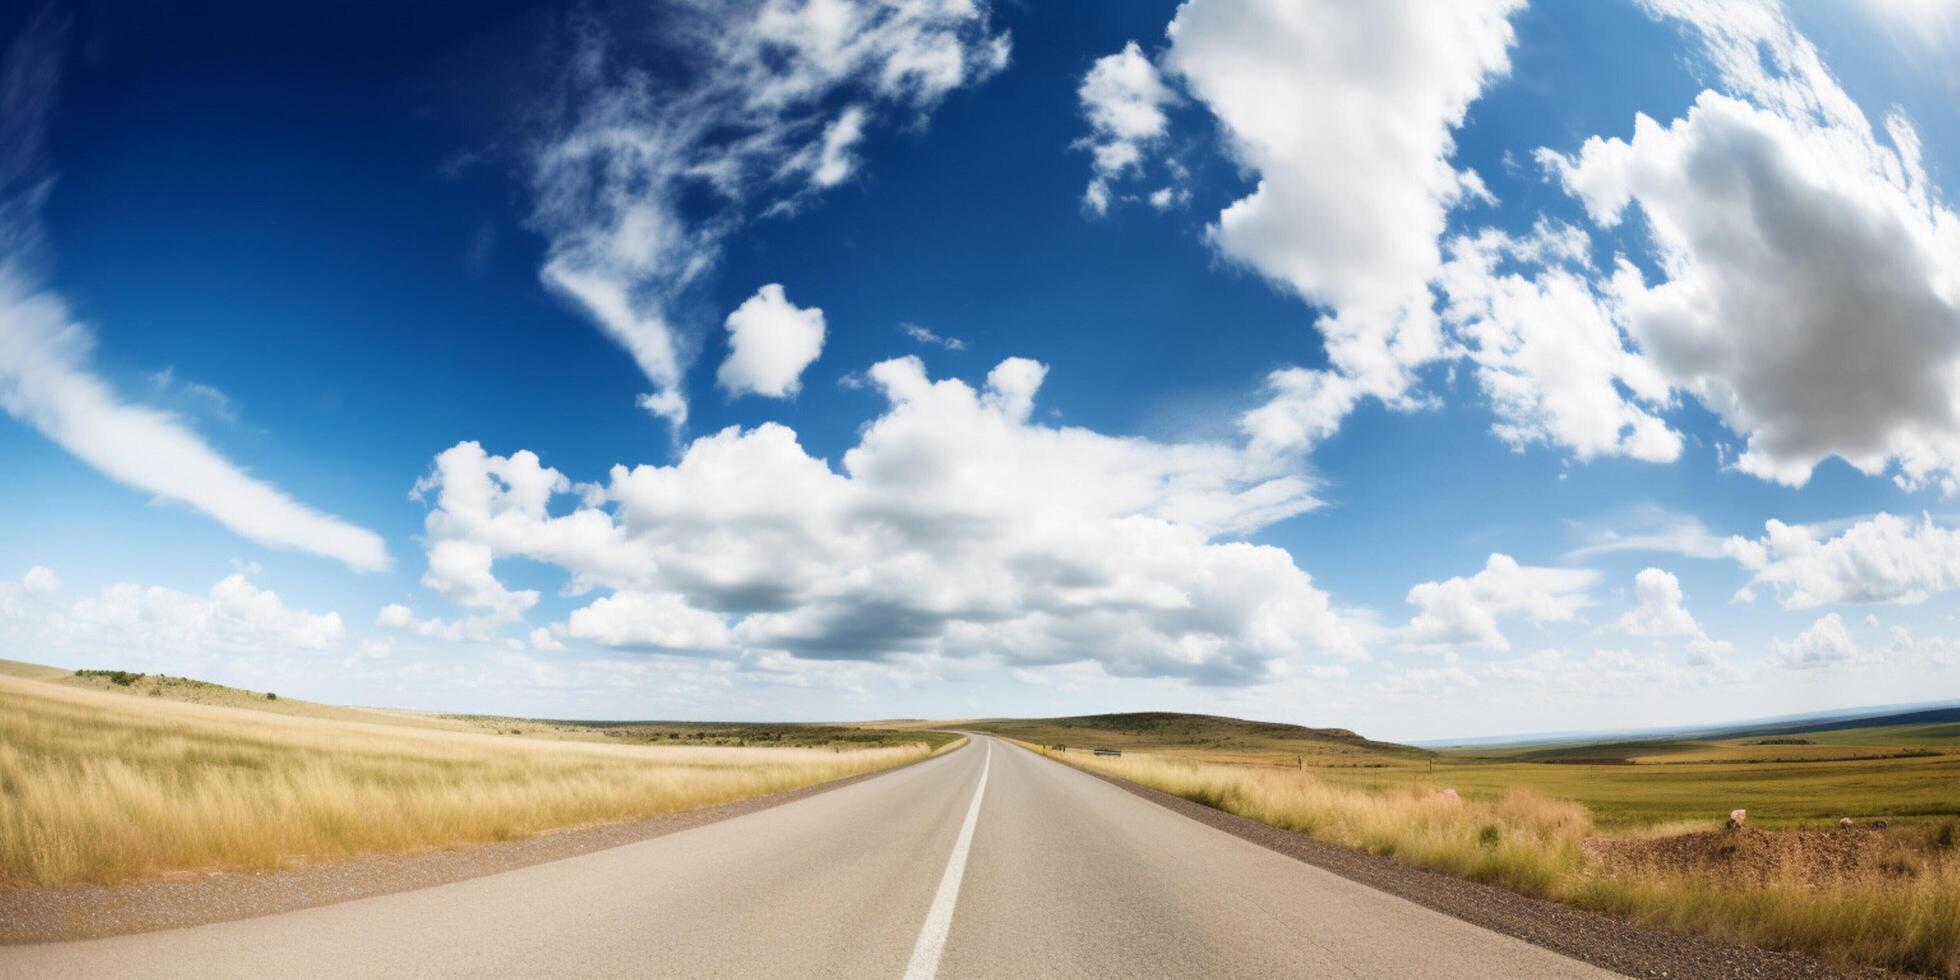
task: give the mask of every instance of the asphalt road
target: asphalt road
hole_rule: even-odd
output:
[[[1595,968],[1332,875],[1178,815],[1097,779],[994,739],[978,738],[947,756],[781,806],[631,845],[457,883],[260,918],[116,938],[0,949],[0,977],[548,976],[826,977],[1560,977],[1605,976]]]

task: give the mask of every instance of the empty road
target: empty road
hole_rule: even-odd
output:
[[[1128,976],[1341,977],[1605,977],[1593,967],[1348,881],[1185,818],[1088,775],[984,736],[943,757],[789,804],[626,846],[458,883],[248,920],[99,940],[0,949],[0,977],[266,977],[270,976],[1055,977]]]

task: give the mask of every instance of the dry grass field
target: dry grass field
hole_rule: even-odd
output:
[[[1478,768],[1476,784],[1452,796],[1442,789],[1466,785],[1470,766],[1449,767],[1441,779],[1414,768],[1390,775],[1208,762],[1131,752],[1115,758],[1040,750],[1080,767],[1121,777],[1237,814],[1432,869],[1622,915],[1643,923],[1858,964],[1960,978],[1960,857],[1953,818],[1924,816],[1887,832],[1830,830],[1683,834],[1715,826],[1714,819],[1646,825],[1627,849],[1693,849],[1669,867],[1609,865],[1587,860],[1588,840],[1598,833],[1591,807],[1543,794],[1533,786],[1583,779],[1583,767],[1510,763]],[[1753,789],[1746,780],[1771,773],[1760,764],[1687,764],[1646,772],[1649,783],[1617,783],[1619,799],[1675,795],[1641,813],[1684,812],[1689,790],[1699,789],[1702,812]],[[1902,784],[1922,785],[1943,769],[1886,770],[1867,783],[1804,769],[1825,779],[1810,789],[1826,796],[1821,802],[1788,805],[1826,809],[1852,798],[1874,799]],[[1797,852],[1776,864],[1749,860],[1751,850]],[[1825,869],[1804,858],[1806,846],[1840,859]],[[1848,853],[1837,835],[1861,835],[1870,845]],[[1950,815],[1959,803],[1948,782],[1942,804]],[[1601,766],[1599,770],[1632,776],[1633,766]],[[1804,768],[1854,763],[1793,763]]]
[[[868,748],[760,748],[609,744],[502,736],[449,727],[362,720],[373,715],[275,713],[100,691],[20,677],[0,675],[0,885],[108,882],[188,870],[267,868],[332,858],[508,839],[580,824],[641,818],[796,788],[913,761],[934,751],[925,739]]]

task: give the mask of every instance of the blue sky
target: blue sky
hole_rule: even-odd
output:
[[[1410,738],[1661,724],[1952,696],[1959,689],[1960,223],[1953,211],[1959,12],[1935,2],[1796,6],[1545,2],[1461,6],[773,1],[725,6],[488,4],[438,11],[60,4],[6,14],[0,195],[0,641],[15,659],[179,672],[331,701],[556,716],[837,719],[1167,709],[1216,711]]]

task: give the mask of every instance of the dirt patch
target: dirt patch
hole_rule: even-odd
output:
[[[1650,839],[1590,838],[1582,843],[1588,873],[1611,876],[1689,874],[1718,876],[1725,880],[1758,885],[1795,882],[1816,888],[1882,875],[1909,873],[1909,866],[1884,832],[1862,828],[1821,830],[1763,830],[1746,828],[1691,833]]]

